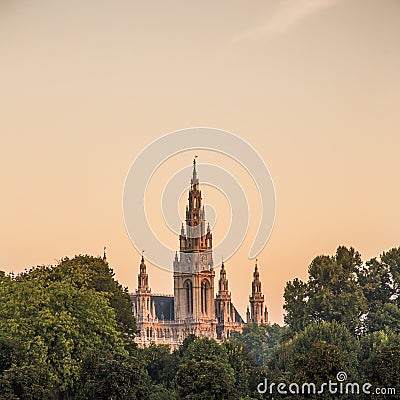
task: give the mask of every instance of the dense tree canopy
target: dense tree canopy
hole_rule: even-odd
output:
[[[197,399],[231,399],[234,392],[234,386],[235,380],[234,375],[234,371],[231,367],[226,349],[218,344],[215,340],[206,338],[199,338],[192,341],[187,347],[183,353],[182,359],[176,375],[176,380],[178,393],[181,398],[194,400]]]
[[[116,351],[103,351],[96,350],[87,353],[82,363],[81,374],[78,384],[78,398],[83,400],[100,399],[116,399],[137,400],[149,398],[151,392],[150,385],[150,378],[146,372],[145,365],[142,361],[138,353],[134,354],[123,353]]]
[[[271,399],[270,395],[260,393],[257,389],[266,378],[270,382],[289,384],[293,382],[322,384],[330,380],[335,381],[338,372],[344,371],[352,382],[369,382],[375,387],[400,389],[400,249],[392,249],[364,263],[356,250],[341,246],[334,256],[318,256],[309,264],[309,280],[303,282],[296,278],[285,286],[285,326],[248,324],[238,333],[219,343],[212,339],[189,336],[173,351],[166,345],[153,345],[144,349],[138,348],[133,341],[135,326],[128,292],[115,280],[113,271],[102,259],[89,256],[78,256],[72,259],[65,258],[57,266],[37,267],[16,276],[0,273],[0,400],[88,399],[136,399],[165,400],[188,399]],[[299,395],[292,398],[305,399],[331,399],[330,395]],[[352,398],[346,395],[334,395],[339,399]],[[275,392],[273,398],[288,398]],[[389,397],[399,398],[398,392]]]
[[[11,398],[12,394],[21,398],[66,398],[74,395],[82,372],[82,363],[92,351],[114,352],[123,356],[127,354],[125,342],[134,326],[129,297],[126,291],[113,278],[113,271],[101,259],[89,256],[78,256],[73,259],[65,259],[56,266],[37,267],[16,276],[0,275],[0,370],[3,374],[1,379]]]
[[[286,331],[286,329],[277,324],[269,325],[263,324],[259,325],[255,324],[248,324],[243,329],[241,333],[233,332],[232,337],[236,339],[240,343],[246,346],[246,348],[259,365],[264,365],[271,355],[274,348],[282,338]]]
[[[357,280],[357,272],[362,263],[360,254],[352,248],[339,247],[335,256],[317,256],[309,266],[309,280],[305,283],[297,279],[292,282],[288,282],[284,291],[285,303],[284,308],[287,312],[285,322],[295,331],[303,330],[310,323],[324,321],[328,322],[335,321],[346,324],[350,331],[355,332],[360,329],[361,325],[360,317],[367,312],[367,303],[364,293]]]
[[[44,282],[67,282],[79,289],[83,288],[92,289],[97,292],[105,293],[108,298],[110,306],[114,309],[118,324],[124,332],[131,334],[136,330],[135,322],[131,310],[131,302],[127,288],[123,288],[114,278],[114,273],[110,266],[100,258],[86,255],[80,255],[70,259],[66,256],[60,263],[55,266],[42,266],[30,269],[30,270],[17,276],[16,280],[21,281],[39,279]]]
[[[114,309],[110,307],[106,295],[96,292],[92,289],[78,288],[69,282],[61,281],[46,282],[37,277],[27,280],[13,280],[0,285],[0,332],[7,341],[15,341],[15,349],[18,345],[18,356],[10,361],[15,370],[20,367],[26,362],[33,365],[41,365],[46,373],[48,383],[61,393],[68,392],[79,375],[81,362],[85,354],[89,350],[98,348],[123,350],[123,341],[116,322]]]
[[[371,332],[382,329],[400,332],[400,311],[399,307],[400,275],[400,248],[391,250],[381,255],[379,260],[374,258],[363,264],[360,254],[352,248],[348,249],[342,246],[338,248],[335,256],[317,256],[309,266],[309,278],[307,282],[303,282],[297,278],[287,283],[284,292],[285,303],[283,308],[286,310],[285,321],[294,332],[300,331],[311,323],[324,321],[329,322],[335,321],[345,324],[352,333],[361,334],[366,331]]]

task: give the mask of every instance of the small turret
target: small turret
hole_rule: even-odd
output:
[[[219,291],[222,292],[228,292],[228,281],[226,277],[226,272],[224,262],[222,261],[221,269],[220,273],[219,286]]]
[[[138,291],[141,292],[147,292],[149,288],[148,281],[148,275],[146,270],[146,266],[144,258],[143,250],[142,252],[142,256],[140,266],[140,272],[138,275]]]
[[[247,321],[250,323],[263,324],[261,323],[268,324],[268,314],[267,309],[264,305],[264,296],[261,290],[261,282],[259,278],[259,272],[258,265],[256,259],[255,266],[253,275],[252,288],[252,292],[249,298],[250,304],[250,311],[248,307],[246,315],[247,315]]]

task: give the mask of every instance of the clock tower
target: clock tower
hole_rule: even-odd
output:
[[[186,222],[182,226],[179,238],[180,250],[176,254],[173,264],[174,276],[174,303],[175,321],[186,325],[187,333],[196,334],[198,330],[205,332],[209,331],[212,338],[214,334],[216,321],[215,317],[214,294],[214,280],[215,274],[213,266],[212,245],[212,236],[209,225],[206,223],[204,206],[202,204],[201,192],[197,176],[196,157],[193,161],[193,171],[186,209]]]

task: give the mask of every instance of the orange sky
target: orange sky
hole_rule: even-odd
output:
[[[108,257],[119,281],[134,291],[140,258],[125,232],[121,203],[124,180],[134,158],[152,141],[169,132],[193,126],[210,126],[236,133],[255,148],[267,164],[275,184],[277,199],[276,223],[271,238],[259,258],[261,278],[272,321],[282,323],[282,294],[285,282],[296,277],[306,278],[309,263],[317,254],[332,254],[340,244],[355,246],[366,260],[400,244],[399,178],[400,114],[400,2],[396,0],[302,0],[238,2],[226,1],[181,2],[116,0],[112,2],[98,1],[0,1],[0,133],[1,228],[0,269],[17,272],[32,265],[53,263],[64,256],[80,253],[101,254],[104,243],[108,248]],[[244,317],[254,261],[246,259],[251,240],[247,238],[238,253],[226,262],[233,300]],[[170,173],[191,163],[193,151],[176,156],[153,180],[155,194]],[[172,293],[172,275],[149,265],[150,283],[154,292]],[[210,188],[203,188],[203,198],[216,201],[216,211],[223,202]],[[176,237],[154,222],[164,241],[178,245]],[[221,157],[215,160],[247,180],[236,167]],[[256,220],[258,205],[249,185],[249,199]],[[215,228],[215,241],[225,230],[223,223]],[[257,220],[250,221],[250,234],[257,228]],[[209,162],[212,156],[205,151],[201,161]]]

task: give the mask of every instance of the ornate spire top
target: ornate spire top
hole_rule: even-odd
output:
[[[259,279],[258,263],[258,261],[256,258],[254,273],[253,272],[254,281],[258,281]]]
[[[193,175],[191,181],[191,185],[197,185],[199,182],[197,177],[196,164],[196,158],[198,157],[196,154],[193,160]]]
[[[138,275],[138,290],[141,291],[147,291],[148,289],[148,275],[146,270],[146,266],[144,258],[144,250],[142,250],[142,254],[140,266],[140,272]]]
[[[226,277],[226,272],[224,262],[222,257],[222,262],[220,272],[219,287],[219,291],[228,291],[228,281]]]
[[[142,273],[146,273],[146,266],[144,256],[144,250],[142,250],[142,254],[140,266],[140,272]]]
[[[222,261],[220,273],[221,278],[225,278],[226,276],[226,271],[223,259]]]

